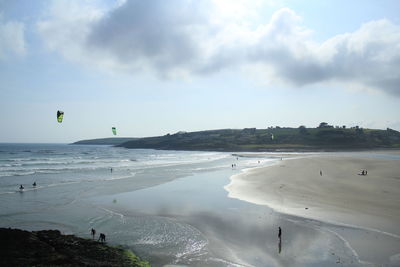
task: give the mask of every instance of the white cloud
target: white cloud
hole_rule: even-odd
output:
[[[285,8],[275,12],[268,23],[261,25],[255,30],[248,26],[247,20],[256,13],[257,3],[246,6],[244,1],[236,0],[230,5],[228,1],[222,0],[197,1],[193,0],[154,0],[150,1],[128,0],[118,2],[115,7],[101,9],[88,2],[82,7],[82,2],[55,1],[47,18],[38,23],[38,28],[49,48],[58,51],[71,60],[115,70],[122,70],[130,72],[151,71],[163,77],[173,77],[177,75],[203,75],[216,72],[224,68],[256,65],[261,66],[266,80],[288,83],[297,87],[317,83],[338,82],[381,91],[400,96],[400,27],[387,20],[372,21],[363,25],[355,32],[335,36],[321,43],[312,41],[312,31],[301,26],[301,18],[292,10]],[[240,10],[237,20],[231,15]]]
[[[24,28],[24,24],[19,22],[11,21],[4,22],[0,15],[0,59],[12,55],[20,55],[18,56],[24,55],[26,51],[25,47]]]

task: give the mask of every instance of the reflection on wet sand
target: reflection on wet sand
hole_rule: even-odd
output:
[[[133,224],[135,228],[141,231],[148,229],[149,233],[145,232],[140,233],[141,236],[156,236],[157,241],[145,242],[141,239],[134,241],[136,237],[129,238],[126,244],[134,250],[139,251],[157,267],[167,264],[180,264],[194,266],[309,266],[337,266],[338,259],[346,266],[363,266],[345,241],[335,234],[326,230],[319,224],[297,217],[283,215],[275,212],[267,207],[257,205],[226,197],[226,193],[223,189],[223,185],[227,183],[228,174],[223,172],[208,174],[201,174],[176,180],[170,183],[138,191],[110,196],[108,199],[101,197],[102,206],[106,201],[110,208],[121,214],[125,214],[125,224],[117,227],[127,229],[122,232],[125,238],[133,233],[132,226],[127,227],[128,216],[139,217],[145,216],[145,220]],[[154,229],[159,229],[159,225],[152,227],[148,219],[159,221],[168,218],[168,224],[163,224],[163,231],[154,233]],[[167,240],[176,240],[177,235],[183,237],[173,245],[183,250],[174,252]],[[197,237],[193,241],[193,234],[187,236],[187,230],[183,232],[179,229],[196,229]],[[118,203],[113,203],[112,199],[118,199]]]
[[[220,258],[234,260],[235,263],[247,266],[335,266],[338,257],[342,258],[349,266],[361,266],[356,257],[346,246],[341,239],[336,236],[329,233],[320,231],[297,222],[287,221],[285,218],[274,215],[265,215],[260,219],[256,220],[251,216],[251,212],[246,214],[226,214],[209,213],[193,214],[184,217],[180,217],[179,220],[183,220],[197,229],[206,237],[209,243],[208,248],[214,255]],[[282,234],[278,240],[278,254],[276,249],[277,239],[276,233],[277,225],[282,225],[286,229],[284,239]],[[285,250],[281,249],[285,245]]]

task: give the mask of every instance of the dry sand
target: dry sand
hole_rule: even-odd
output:
[[[262,205],[267,205],[280,212],[340,224],[353,225],[359,227],[373,229],[387,233],[400,238],[400,160],[385,160],[373,158],[365,158],[350,156],[342,154],[324,156],[323,155],[279,161],[276,165],[248,170],[242,173],[231,177],[231,183],[225,187],[231,197]],[[368,175],[358,175],[364,169],[368,171]]]

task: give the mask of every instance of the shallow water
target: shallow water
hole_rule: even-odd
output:
[[[354,242],[386,238],[376,233],[370,237],[366,231],[349,227],[331,225],[320,222],[279,214],[268,208],[229,198],[223,187],[229,183],[229,177],[245,168],[271,164],[277,160],[276,156],[237,158],[228,153],[208,152],[189,152],[136,150],[99,146],[35,145],[0,145],[0,226],[34,230],[56,228],[64,232],[90,238],[90,228],[95,228],[99,232],[105,233],[110,244],[120,244],[135,251],[138,255],[151,262],[153,266],[175,265],[204,266],[370,266],[365,262],[360,262],[355,251],[343,236]],[[399,244],[397,239],[390,240],[382,239],[393,247]],[[282,238],[279,251],[278,227],[282,227]],[[25,184],[25,190],[21,194],[17,189],[19,184]],[[385,254],[371,251],[371,257]],[[36,189],[30,185],[34,180],[39,184]],[[384,256],[379,262],[390,264]],[[238,167],[232,168],[233,163]]]

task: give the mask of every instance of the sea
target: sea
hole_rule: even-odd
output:
[[[224,152],[170,151],[143,149],[129,149],[109,146],[54,144],[0,144],[0,226],[30,230],[57,229],[66,234],[73,234],[85,238],[91,238],[90,229],[95,228],[97,235],[104,232],[108,245],[119,245],[131,250],[141,258],[150,262],[152,266],[206,266],[339,266],[372,266],[360,260],[357,254],[345,240],[318,222],[278,213],[266,206],[261,206],[230,198],[224,188],[230,181],[231,176],[248,169],[277,164],[286,158],[273,153],[266,153],[260,157],[260,153],[246,153],[246,156]],[[278,239],[278,227],[283,228],[282,239]]]

